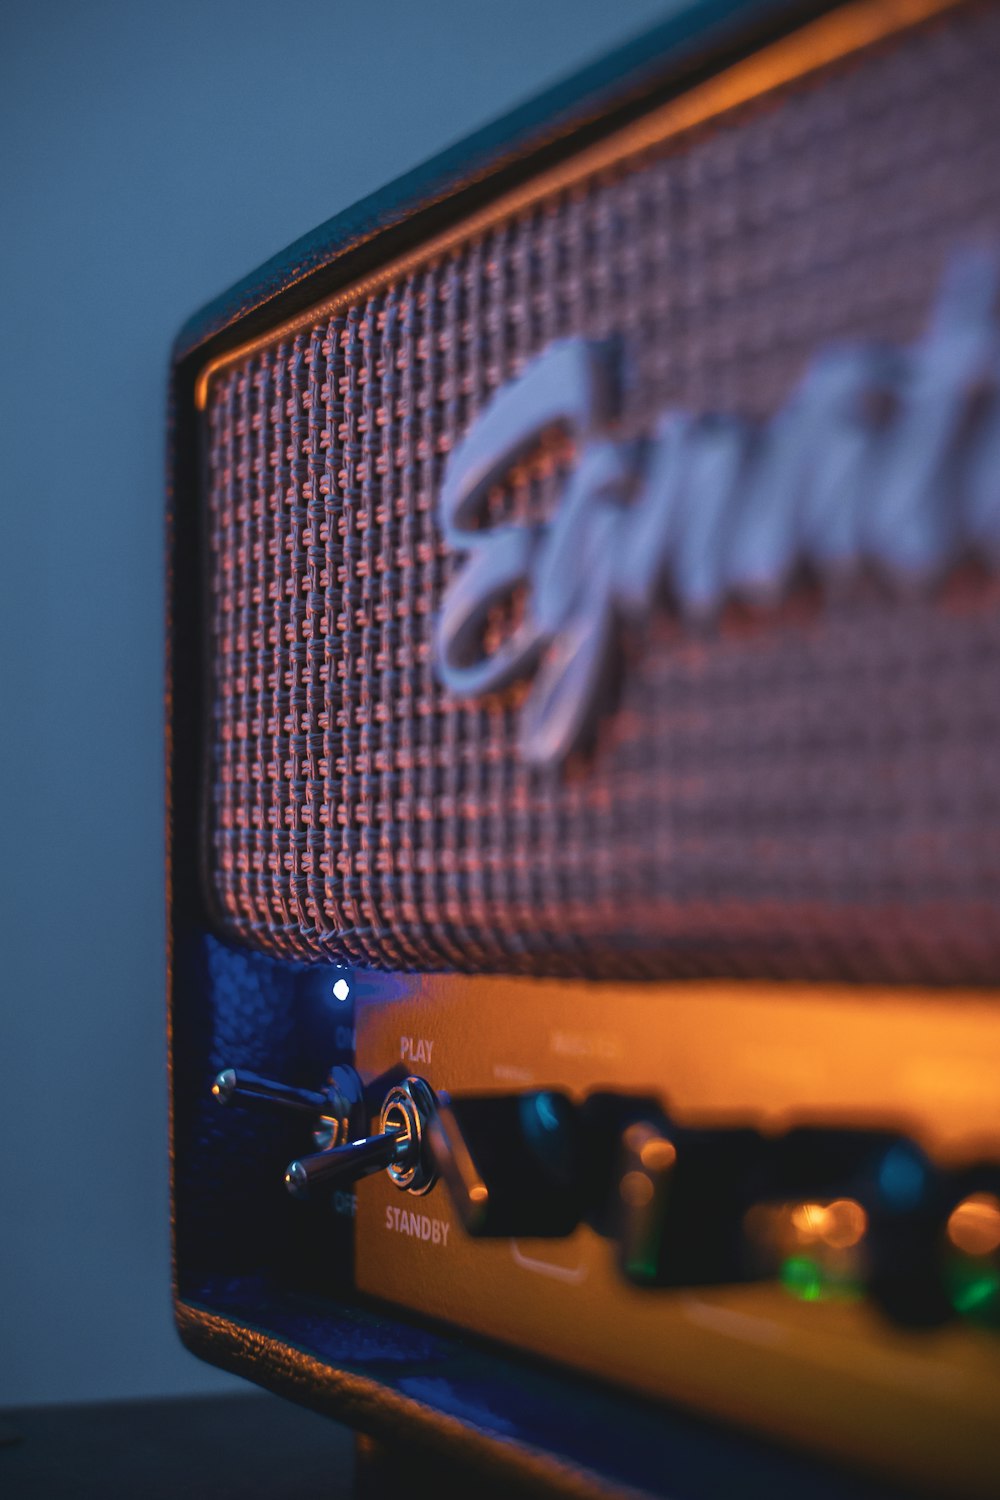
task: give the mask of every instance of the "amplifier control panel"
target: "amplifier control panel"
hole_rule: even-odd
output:
[[[675,1398],[878,1467],[889,1445],[918,1478],[989,1494],[1000,1459],[995,1415],[1000,1403],[1000,1014],[984,995],[716,984],[607,986],[571,982],[463,981],[430,977],[358,1004],[356,1065],[360,1091],[376,1114],[362,1139],[290,1170],[355,1180],[356,1276],[360,1291],[653,1396]]]

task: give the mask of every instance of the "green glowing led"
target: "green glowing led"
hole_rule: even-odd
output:
[[[645,1284],[652,1284],[656,1276],[657,1270],[657,1261],[655,1256],[647,1252],[627,1257],[625,1264],[626,1275],[632,1280]]]
[[[802,1301],[817,1301],[822,1297],[824,1288],[822,1270],[816,1262],[806,1256],[792,1256],[783,1262],[780,1272],[780,1280],[785,1289]]]
[[[986,1308],[1000,1291],[1000,1273],[991,1269],[982,1271],[962,1279],[952,1292],[952,1301],[956,1311],[964,1315],[973,1314]]]
[[[1000,1266],[995,1258],[961,1255],[951,1257],[945,1264],[945,1281],[952,1305],[957,1313],[979,1327],[990,1329],[1000,1328]]]
[[[780,1282],[788,1292],[804,1301],[834,1300],[847,1302],[859,1300],[862,1294],[861,1286],[841,1267],[828,1267],[805,1255],[791,1256],[783,1262],[779,1274]]]

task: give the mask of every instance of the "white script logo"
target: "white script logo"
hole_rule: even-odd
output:
[[[1000,328],[996,316],[998,263],[990,254],[968,253],[953,262],[925,334],[909,350],[864,343],[831,347],[817,356],[789,401],[765,424],[732,416],[665,411],[648,438],[629,442],[616,435],[618,359],[614,347],[577,338],[554,342],[493,396],[449,457],[440,497],[439,518],[448,543],[469,555],[446,591],[435,633],[439,679],[455,697],[476,698],[533,675],[520,719],[520,754],[538,767],[557,765],[591,733],[608,674],[617,630],[661,605],[693,623],[709,621],[730,598],[764,605],[777,601],[804,565],[826,580],[872,567],[899,588],[925,587],[963,554],[1000,555]],[[488,493],[557,426],[572,436],[576,458],[551,521],[547,525],[485,524]],[[495,649],[483,651],[486,618],[517,589],[527,592],[523,619]]]

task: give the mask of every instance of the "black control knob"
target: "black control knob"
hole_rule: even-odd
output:
[[[694,1286],[776,1278],[808,1300],[867,1292],[891,1319],[906,1326],[933,1326],[951,1315],[942,1269],[941,1248],[945,1222],[960,1190],[911,1140],[891,1132],[804,1127],[770,1138],[749,1129],[689,1129],[655,1111],[649,1111],[623,1125],[616,1177],[620,1268],[631,1281],[650,1287]]]
[[[961,1193],[949,1212],[942,1241],[943,1277],[948,1297],[955,1314],[963,1319],[994,1330],[1000,1329],[1000,1163],[984,1163],[961,1174],[956,1181]]]
[[[965,1277],[981,1288],[980,1271],[950,1239],[955,1214],[966,1201],[982,1202],[976,1191],[988,1193],[990,1177],[986,1167],[974,1172],[945,1170],[933,1163],[919,1145],[901,1134],[887,1131],[801,1127],[769,1142],[753,1181],[754,1201],[746,1216],[747,1253],[758,1274],[776,1276],[796,1295],[815,1301],[865,1294],[894,1324],[910,1328],[933,1328],[949,1320],[957,1311],[955,1279]],[[961,1240],[962,1213],[955,1230]]]
[[[958,1316],[993,1327],[1000,1321],[1000,1164],[987,1162],[946,1170],[936,1166],[912,1142],[902,1141],[883,1158],[869,1211],[871,1268],[868,1289],[875,1302],[895,1322],[908,1327],[934,1327]]]
[[[922,1247],[931,1245],[936,1176],[930,1163],[914,1144],[895,1132],[846,1128],[798,1127],[770,1141],[754,1184],[753,1202],[745,1218],[748,1257],[758,1274],[776,1277],[792,1294],[810,1302],[870,1295],[898,1322],[939,1322],[943,1309]]]
[[[635,1120],[623,1129],[616,1181],[619,1262],[624,1275],[639,1285],[669,1287],[720,1284],[747,1280],[753,1273],[744,1251],[743,1222],[766,1145],[757,1133],[748,1129],[693,1130],[679,1127],[661,1115]]]
[[[579,1225],[585,1206],[585,1169],[580,1112],[564,1095],[544,1089],[515,1096],[489,1096],[442,1099],[428,1127],[429,1152],[436,1171],[444,1181],[467,1233],[482,1237],[564,1237]]]

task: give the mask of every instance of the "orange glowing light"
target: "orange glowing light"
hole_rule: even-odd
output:
[[[1000,1248],[1000,1198],[990,1193],[975,1193],[960,1202],[950,1215],[947,1226],[948,1238],[955,1247],[964,1253],[973,1256],[983,1256],[991,1254]]]
[[[639,1153],[641,1164],[650,1171],[665,1171],[672,1167],[677,1157],[676,1147],[670,1141],[660,1137],[655,1137],[644,1142]]]
[[[792,1226],[801,1242],[806,1243],[821,1241],[833,1249],[848,1249],[859,1243],[867,1229],[867,1215],[861,1204],[851,1199],[837,1199],[828,1204],[802,1203],[792,1209],[790,1217]]]
[[[823,1205],[816,1203],[803,1203],[793,1208],[790,1215],[791,1222],[800,1239],[805,1240],[820,1239],[826,1211]]]
[[[822,1236],[826,1244],[835,1249],[848,1249],[859,1243],[866,1233],[868,1225],[867,1215],[860,1203],[851,1199],[840,1199],[833,1202],[827,1206],[826,1219]]]
[[[649,1204],[653,1196],[653,1185],[647,1176],[641,1171],[633,1170],[624,1174],[620,1181],[619,1191],[622,1201],[630,1208],[644,1208]]]

